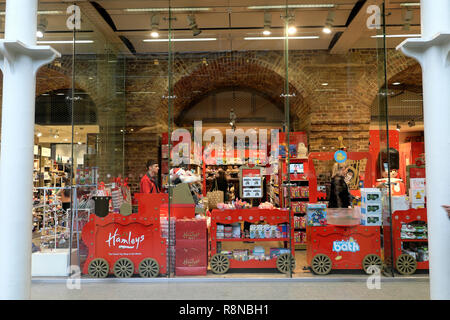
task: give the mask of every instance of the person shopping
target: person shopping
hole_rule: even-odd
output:
[[[348,208],[351,204],[351,197],[348,186],[345,180],[345,176],[348,170],[348,168],[345,164],[341,163],[335,163],[332,174],[329,201],[328,208]]]
[[[160,189],[157,181],[158,177],[159,168],[158,164],[156,160],[148,160],[146,165],[147,171],[146,173],[142,178],[140,182],[140,192],[143,193],[160,193]]]

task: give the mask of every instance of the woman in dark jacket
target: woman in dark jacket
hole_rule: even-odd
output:
[[[347,183],[345,181],[345,175],[348,168],[347,166],[343,164],[337,163],[333,169],[333,174],[331,179],[331,183],[329,201],[328,208],[348,208],[351,204],[351,197]]]
[[[228,200],[228,181],[227,176],[224,170],[223,169],[219,169],[217,176],[216,174],[217,189],[224,192],[224,202],[227,202]],[[215,187],[215,183],[214,181],[212,188],[214,189]]]

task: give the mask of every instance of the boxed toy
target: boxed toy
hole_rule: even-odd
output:
[[[382,206],[381,202],[378,204],[370,204],[362,205],[361,208],[361,214],[370,214],[368,215],[382,214]]]
[[[381,197],[382,195],[380,190],[376,188],[362,188],[361,191],[361,205],[362,207],[369,204],[380,204],[381,202]]]
[[[381,213],[379,214],[361,214],[361,225],[366,226],[381,226],[382,224],[382,215]]]
[[[408,181],[410,181],[410,188],[413,189],[425,189],[425,178],[412,178]]]
[[[425,188],[413,189],[412,187],[410,190],[410,202],[413,203],[424,203],[426,194],[425,192]]]
[[[410,207],[408,197],[404,196],[392,196],[391,199],[391,204],[392,212],[394,212],[400,210],[408,210]]]
[[[325,226],[326,224],[327,209],[326,204],[307,204],[306,213],[307,211],[307,222],[308,226]]]

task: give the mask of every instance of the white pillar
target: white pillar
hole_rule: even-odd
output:
[[[0,40],[0,67],[3,73],[2,129],[1,134],[0,179],[0,299],[28,299],[30,295],[31,271],[32,206],[34,130],[36,73],[41,66],[52,61],[59,54],[48,46],[36,47],[37,0],[7,0],[6,7],[5,39]]]
[[[423,79],[424,120],[426,165],[427,199],[428,229],[430,264],[430,291],[431,299],[450,299],[450,220],[442,205],[450,205],[450,102],[450,0],[421,0],[422,39],[409,39],[403,42],[397,49],[401,49],[404,54],[417,60],[422,67]]]

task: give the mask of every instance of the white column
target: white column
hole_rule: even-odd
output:
[[[0,66],[3,72],[2,130],[1,131],[0,182],[0,299],[28,299],[30,294],[31,270],[32,204],[33,158],[36,73],[39,67],[50,62],[59,54],[48,46],[37,47],[36,42],[37,0],[7,0],[6,7],[5,39],[0,40]]]
[[[431,299],[450,299],[450,220],[442,205],[450,205],[450,167],[449,163],[450,153],[450,80],[450,0],[421,0],[422,39],[409,39],[403,42],[397,49],[401,49],[404,54],[415,59],[421,64],[423,76],[423,92],[426,164],[428,231],[430,262],[430,289]]]

